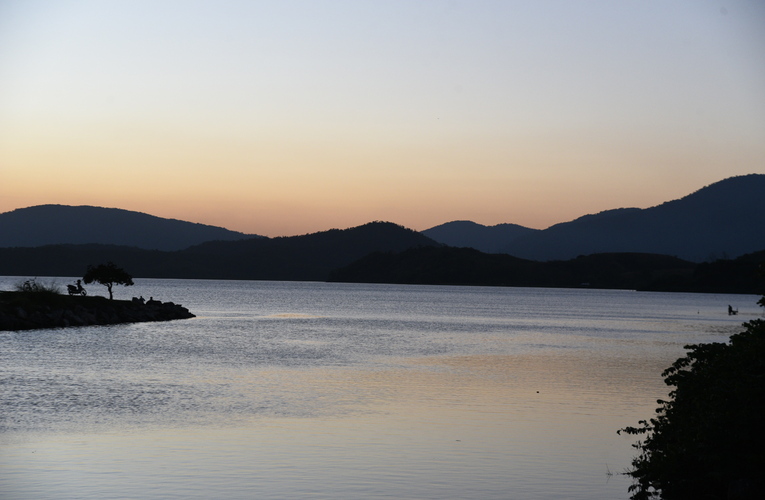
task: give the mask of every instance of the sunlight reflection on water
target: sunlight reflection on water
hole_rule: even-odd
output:
[[[626,468],[632,455],[631,437],[617,436],[616,429],[652,415],[656,399],[667,394],[659,375],[691,342],[724,341],[750,315],[757,314],[756,297],[599,291],[450,287],[417,287],[294,283],[138,280],[129,293],[182,303],[199,316],[189,321],[0,333],[3,410],[0,438],[0,495],[4,498],[445,498],[602,499],[627,498],[627,478],[605,474]],[[723,316],[728,303],[735,300],[743,312],[738,318]]]

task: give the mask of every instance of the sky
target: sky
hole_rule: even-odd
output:
[[[385,219],[420,231],[456,219],[486,224],[513,223],[540,229],[584,215],[621,207],[648,207],[681,197],[730,176],[765,172],[765,0],[512,1],[380,0],[323,1],[147,0],[0,0],[0,212],[42,204],[90,205],[125,209],[268,236],[297,235]]]

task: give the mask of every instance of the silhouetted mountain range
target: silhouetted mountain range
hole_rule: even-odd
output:
[[[585,216],[541,230],[510,224],[485,226],[469,221],[453,221],[422,231],[425,236],[449,246],[474,248],[487,253],[504,253],[531,260],[563,260],[589,254],[623,252],[665,254],[696,262],[735,257],[765,248],[765,177],[762,173],[724,179],[685,197],[646,209],[622,208]],[[0,214],[0,247],[32,247],[63,244],[105,244],[171,251],[184,249],[210,241],[232,241],[259,237],[218,227],[159,217],[120,209],[85,206],[41,205]]]
[[[300,236],[211,242],[172,252],[111,245],[52,245],[28,248],[0,248],[0,275],[21,276],[82,276],[88,265],[113,261],[136,277],[207,279],[228,279],[438,284],[615,288],[676,291],[706,291],[740,293],[762,293],[761,280],[756,273],[757,267],[765,258],[765,251],[735,259],[698,264],[663,255],[627,253],[589,255],[566,261],[541,262],[522,259],[503,254],[489,254],[467,248],[446,247],[415,231],[390,223],[376,222],[345,230],[333,230]]]
[[[400,252],[376,252],[332,273],[328,280],[340,282],[499,286],[619,289],[639,290],[760,294],[765,292],[765,284],[757,269],[765,260],[765,251],[745,255],[733,260],[720,260],[710,263],[697,264],[665,255],[630,253],[606,253],[581,256],[571,260],[542,262],[522,259],[504,254],[486,254],[471,248],[439,247],[419,247]]]
[[[765,174],[752,174],[725,179],[699,190],[685,197],[646,209],[622,208],[584,216],[572,221],[558,224],[544,230],[530,230],[506,241],[506,235],[494,236],[494,228],[477,225],[480,229],[462,222],[442,225],[423,232],[439,242],[508,254],[518,257],[540,261],[571,259],[578,256],[598,253],[631,252],[673,255],[689,261],[700,262],[727,257],[731,258],[765,249]],[[501,239],[502,243],[492,243],[494,237]],[[455,229],[444,233],[444,228]]]
[[[84,245],[52,245],[29,248],[0,248],[0,275],[17,276],[82,276],[88,265],[111,261],[124,268],[135,277],[214,279],[283,280],[326,280],[332,270],[345,266],[375,251],[400,251],[413,247],[439,244],[417,232],[392,223],[374,222],[346,230],[332,230],[300,236],[273,238],[262,237],[236,241],[215,241],[172,252],[141,249],[134,247],[92,244]]]
[[[436,241],[452,247],[469,247],[488,253],[504,253],[504,249],[513,241],[523,236],[540,231],[515,224],[500,224],[493,226],[486,226],[470,221],[453,221],[422,231],[423,234]]]
[[[87,206],[41,205],[16,210],[0,214],[0,247],[33,247],[58,244],[101,244],[130,246],[153,250],[179,250],[211,240],[236,240],[257,237],[219,227],[157,217],[143,213],[113,208]]]
[[[115,209],[46,205],[0,214],[0,266],[0,276],[82,276],[88,265],[112,261],[138,278],[149,277],[165,278],[338,281],[567,287],[578,286],[659,290],[761,293],[755,269],[765,258],[765,212],[761,204],[765,196],[765,174],[729,178],[683,198],[648,209],[618,209],[587,216],[540,231],[505,223],[490,228],[466,221],[452,222],[420,233],[389,222],[375,222],[352,228],[281,238],[252,237],[224,229]],[[505,250],[527,258],[442,245],[424,234],[467,248],[469,242],[490,252],[503,245]],[[743,255],[739,258],[699,264],[694,262]]]

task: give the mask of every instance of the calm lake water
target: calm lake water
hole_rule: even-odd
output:
[[[653,415],[657,399],[667,395],[660,372],[684,353],[685,343],[725,341],[744,321],[763,316],[755,296],[587,290],[138,279],[134,287],[116,289],[116,299],[140,295],[186,305],[198,318],[171,322],[0,333],[0,499],[259,498],[396,499],[628,499],[629,478],[616,474],[629,466],[634,436],[617,436],[616,430]],[[19,278],[0,278],[0,290],[11,290]],[[106,295],[105,287],[92,285],[88,293]],[[728,303],[740,309],[739,316],[727,316]],[[74,280],[48,278],[62,286]]]

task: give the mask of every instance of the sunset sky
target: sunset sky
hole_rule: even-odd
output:
[[[760,0],[516,1],[342,1],[0,0],[0,212],[41,204],[90,205],[121,208],[270,236],[295,235],[386,219],[420,231],[451,220],[469,220],[488,225],[508,222],[539,228],[619,206],[647,207],[681,197],[728,176],[765,172],[765,2]]]

